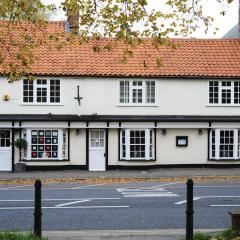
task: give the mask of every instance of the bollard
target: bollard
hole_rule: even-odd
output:
[[[41,201],[41,189],[42,185],[41,180],[36,180],[35,183],[35,201],[34,218],[34,235],[40,237],[41,237],[42,233],[42,218]]]
[[[186,240],[193,240],[193,213],[194,215],[193,206],[193,181],[192,179],[188,179],[187,182],[187,197],[186,214]]]

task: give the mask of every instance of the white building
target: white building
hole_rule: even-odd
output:
[[[125,64],[119,63],[124,46],[120,44],[110,51],[105,49],[97,53],[93,51],[94,43],[72,46],[60,51],[42,47],[35,52],[39,55],[39,61],[33,65],[32,71],[36,78],[32,83],[24,79],[10,85],[3,75],[0,80],[0,171],[11,171],[19,161],[18,150],[10,145],[15,139],[25,138],[28,144],[21,161],[29,169],[87,169],[93,171],[127,167],[127,168],[173,166],[198,166],[235,165],[240,163],[240,39],[202,40],[181,39],[172,41],[177,45],[177,49],[169,47],[154,48],[149,40],[134,49],[134,54]],[[55,31],[65,31],[65,22],[50,22],[51,27]],[[157,68],[156,59],[161,59],[163,65]],[[7,94],[11,99],[7,101],[3,96]],[[107,40],[103,40],[100,44],[106,44]]]

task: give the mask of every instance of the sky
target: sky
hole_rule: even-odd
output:
[[[193,37],[198,38],[221,38],[238,23],[238,8],[239,0],[234,0],[231,4],[227,5],[227,4],[223,5],[217,3],[217,0],[202,0],[203,3],[204,1],[204,10],[203,8],[204,13],[208,14],[214,17],[215,20],[212,26],[212,31],[209,31],[206,35],[204,27],[202,28],[197,31],[193,34]],[[66,20],[66,16],[65,18],[63,11],[58,10],[55,15],[51,16],[51,20]],[[151,8],[158,9],[160,5],[160,0],[149,0],[149,4]],[[53,3],[59,6],[62,0],[43,0],[44,3],[51,4]],[[225,16],[221,16],[219,13],[221,12],[223,8],[227,11],[226,12]],[[219,28],[219,30],[215,36],[213,33],[213,29],[215,28]]]

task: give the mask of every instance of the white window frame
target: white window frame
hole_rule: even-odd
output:
[[[21,105],[62,105],[62,91],[61,82],[60,78],[48,78],[40,77],[33,80],[33,102],[24,102],[23,97],[24,99],[24,82],[25,78],[22,82],[22,101]],[[60,101],[58,102],[51,102],[50,99],[50,81],[52,80],[59,80],[60,84]],[[37,102],[37,88],[42,88],[45,87],[47,88],[47,101],[45,102]],[[38,84],[37,85],[37,80],[46,80],[46,85]]]
[[[211,129],[210,134],[209,145],[210,145],[209,149],[210,153],[209,152],[210,159],[219,160],[240,160],[240,150],[239,152],[240,145],[240,141],[239,143],[240,138],[239,133],[240,135],[240,129],[233,129],[225,128],[223,129]],[[233,145],[233,157],[220,157],[220,131],[233,131],[234,140]],[[212,156],[212,132],[215,131],[215,157]]]
[[[67,129],[58,129],[46,128],[42,127],[44,128],[39,128],[23,129],[23,138],[26,139],[27,143],[27,148],[24,152],[24,160],[35,161],[47,161],[45,160],[52,161],[64,160],[68,159],[68,138]],[[42,130],[51,130],[58,131],[58,157],[56,158],[33,158],[31,157],[32,149],[32,141],[31,137],[32,138],[31,132],[37,130],[35,131]],[[65,157],[63,154],[63,149],[65,152]],[[64,141],[64,132],[65,134],[65,144]],[[45,143],[41,145],[46,145]],[[48,144],[51,145],[53,144]]]
[[[118,85],[118,106],[156,106],[157,102],[156,80],[142,80],[138,79],[128,80],[120,79]],[[120,83],[122,82],[128,82],[129,84],[129,91],[128,93],[129,97],[129,101],[125,101],[125,99],[122,103],[120,100]],[[154,82],[155,86],[154,97],[154,103],[148,103],[147,100],[147,82]],[[140,88],[142,91],[142,102],[140,103],[134,103],[133,100],[133,90],[135,89],[139,90]],[[136,82],[134,81],[141,82],[142,82],[142,86],[133,86],[133,82]]]
[[[207,96],[208,98],[207,103],[208,101],[208,106],[240,106],[240,103],[234,103],[234,84],[235,82],[239,82],[240,84],[240,80],[209,80],[207,86],[207,90],[208,94]],[[218,103],[210,103],[210,94],[209,90],[210,86],[210,82],[218,82]],[[222,91],[225,90],[231,90],[231,103],[222,103]],[[222,86],[223,81],[224,82],[231,82],[231,86]]]
[[[127,160],[131,161],[142,160],[147,160],[145,161],[154,160],[155,158],[155,142],[154,140],[156,136],[155,135],[154,129],[121,129],[120,136],[120,160]],[[132,131],[145,131],[145,156],[141,158],[137,157],[137,158],[130,157],[130,132]],[[125,131],[125,143],[124,145],[126,146],[125,151],[126,152],[125,157],[123,157],[123,153],[122,148],[123,150],[122,137],[122,131]],[[152,157],[150,157],[150,133],[152,130]]]

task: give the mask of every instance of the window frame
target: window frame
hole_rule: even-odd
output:
[[[240,106],[240,94],[239,91],[235,92],[235,83],[238,83],[239,87],[240,85],[240,80],[231,80],[225,79],[227,80],[208,80],[207,87],[207,106],[238,106],[236,107]],[[211,103],[210,100],[210,83],[213,82],[218,82],[218,102],[216,103]],[[223,99],[222,96],[224,90],[230,90],[231,97],[230,95],[231,102],[229,103],[223,103],[222,100]],[[231,86],[223,86],[223,82],[230,82],[231,84]],[[235,98],[234,98],[236,93],[238,93],[238,101],[239,103],[235,103]],[[239,89],[240,91],[240,86]]]
[[[143,129],[139,128],[133,129],[125,128],[127,129],[120,129],[119,136],[119,148],[120,146],[119,153],[119,160],[122,161],[156,161],[155,157],[155,150],[156,146],[155,145],[155,141],[156,137],[154,129]],[[130,157],[130,146],[134,144],[130,144],[130,132],[132,131],[144,131],[145,133],[145,144],[144,142],[145,148],[145,156],[143,157]],[[123,130],[125,134],[125,144],[123,144],[123,134]],[[125,158],[123,155],[123,146],[125,146]],[[141,145],[143,144],[139,144],[137,145]]]
[[[156,81],[154,80],[148,80],[134,79],[128,80],[120,79],[118,83],[118,98],[117,105],[120,106],[157,106],[157,96]],[[134,102],[133,99],[133,91],[136,90],[141,90],[142,92],[142,102]],[[153,84],[154,82],[154,102],[148,102],[148,96],[147,89],[150,88],[150,99],[152,99],[153,98],[151,94],[151,88]],[[137,86],[132,84],[135,82],[142,82],[142,86]],[[127,92],[125,87],[127,84],[128,86],[128,90]],[[122,93],[121,94],[121,89],[124,89],[125,91]],[[124,99],[120,96],[124,96],[125,97]],[[146,84],[149,83],[149,86]],[[128,99],[125,98],[128,97]]]
[[[38,77],[32,81],[33,85],[33,101],[31,102],[24,102],[24,97],[28,97],[26,96],[24,96],[24,81],[27,79],[23,79],[22,82],[22,100],[21,105],[62,105],[62,94],[61,79],[59,78],[52,78]],[[55,81],[58,80],[60,89],[59,92],[59,98],[60,98],[59,102],[51,102],[51,98],[53,97],[56,98],[56,96],[55,95],[51,96],[51,81]],[[47,99],[46,102],[38,102],[37,99],[37,89],[40,88],[46,88],[47,93],[46,96]],[[37,81],[39,80],[46,80],[46,85],[44,84],[38,84]],[[30,98],[29,95],[28,98]]]
[[[209,160],[214,160],[218,161],[225,160],[236,161],[240,160],[240,129],[222,128],[220,129],[211,129],[209,136]],[[229,157],[223,156],[225,157],[220,157],[220,144],[221,146],[220,137],[220,132],[223,131],[233,131],[233,157]],[[215,135],[215,143],[213,144],[213,131]],[[213,156],[213,145],[215,146],[214,153],[215,151],[215,156]]]

